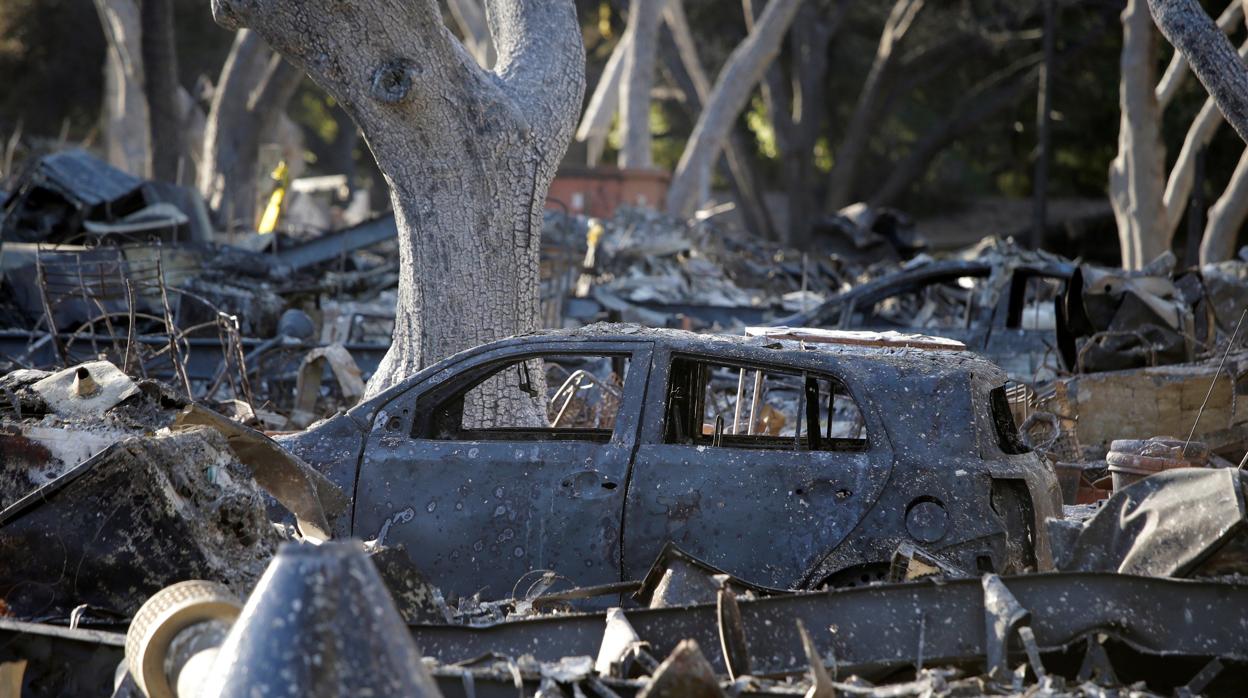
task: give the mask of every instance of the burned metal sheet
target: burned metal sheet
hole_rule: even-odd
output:
[[[78,234],[85,219],[122,215],[141,209],[145,202],[141,191],[142,181],[113,167],[82,150],[70,150],[41,158],[19,181],[15,193],[5,202],[0,223],[0,238],[13,241],[31,242],[38,241],[63,242]]]
[[[1241,560],[1238,568],[1218,569],[1217,554],[1236,538],[1248,538],[1248,531],[1243,490],[1248,475],[1232,469],[1181,468],[1152,475],[1114,494],[1101,507],[1080,529],[1068,533],[1071,537],[1058,564],[1065,571],[1102,572],[1155,576],[1184,577],[1197,574],[1208,561],[1213,563],[1214,573],[1242,573],[1248,570]]]
[[[207,426],[219,432],[227,441],[234,454],[249,470],[256,483],[293,514],[303,534],[325,540],[331,537],[330,519],[339,515],[348,508],[349,500],[343,491],[297,457],[284,450],[275,442],[264,434],[197,405],[188,405],[175,419],[175,428],[180,429],[199,426]]]

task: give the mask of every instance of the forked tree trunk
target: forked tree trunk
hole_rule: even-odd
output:
[[[884,84],[884,80],[896,53],[896,48],[925,4],[925,0],[896,0],[881,33],[875,56],[840,144],[834,152],[834,164],[829,180],[829,189],[824,209],[834,212],[853,202],[858,165],[867,148],[868,137],[874,126],[874,118]]]
[[[654,82],[659,25],[665,0],[632,0],[629,9],[626,32],[630,37],[624,58],[620,86],[621,142],[620,165],[629,168],[652,168],[651,136],[649,119],[652,89]]]
[[[1165,233],[1164,189],[1165,185],[1164,152],[1160,131],[1161,112],[1155,91],[1157,37],[1145,0],[1129,0],[1122,14],[1123,40],[1121,59],[1119,150],[1109,170],[1109,191],[1119,236],[1123,268],[1138,269],[1168,248],[1163,245]]]
[[[217,84],[205,130],[203,160],[199,173],[198,186],[218,222],[225,227],[249,229],[255,224],[257,172],[257,162],[261,141],[271,132],[302,78],[302,73],[273,53],[258,34],[245,30],[238,32]]]
[[[683,0],[667,0],[663,13],[667,50],[663,51],[665,63],[674,83],[685,93],[685,102],[692,120],[696,120],[711,92],[711,82],[701,61],[693,35],[684,11]],[[719,162],[720,174],[729,181],[747,229],[765,239],[777,239],[776,230],[754,174],[746,141],[737,132],[731,132],[724,145],[724,152]]]
[[[723,143],[759,81],[778,53],[781,43],[801,4],[801,0],[769,0],[755,27],[729,57],[721,71],[683,152],[669,188],[666,205],[668,213],[681,217],[691,215],[698,204],[699,193],[707,189],[711,170],[721,151]]]
[[[101,20],[107,44],[107,52],[105,70],[104,138],[108,161],[113,165],[136,176],[147,177],[151,175],[151,141],[149,113],[144,88],[144,72],[141,39],[141,17],[139,8],[134,0],[95,0],[95,5]]]
[[[185,125],[182,121],[183,112],[179,102],[178,66],[174,32],[172,0],[141,0],[141,39],[145,79],[145,91],[150,117],[152,152],[152,174],[156,179],[175,182],[186,167]]]
[[[489,340],[535,329],[539,321],[539,247],[545,194],[573,132],[584,91],[584,50],[572,0],[488,0],[487,13],[498,58],[492,73],[482,69],[444,25],[436,0],[409,0],[400,4],[378,0],[213,0],[214,15],[223,25],[247,25],[264,36],[271,46],[306,71],[348,111],[361,128],[389,185],[399,233],[400,276],[393,342],[366,390],[372,396],[439,358]],[[514,394],[503,394],[494,407],[502,412],[513,408]]]

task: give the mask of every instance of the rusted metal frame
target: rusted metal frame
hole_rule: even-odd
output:
[[[163,271],[162,252],[158,247],[156,256],[157,278],[161,295],[166,331],[168,338],[168,347],[170,351],[170,359],[174,366],[174,370],[184,388],[188,400],[194,400],[193,390],[185,366],[182,361],[181,353],[177,344],[177,339]]]
[[[126,292],[127,308],[127,334],[125,352],[123,362],[123,372],[129,375],[136,356],[135,340],[136,336],[136,311],[133,281],[127,278],[124,282]],[[140,359],[138,365],[143,377],[147,377],[146,370]]]
[[[77,287],[84,305],[90,307],[94,298],[87,292],[85,280],[82,274],[82,264],[77,264],[76,269]],[[93,355],[98,357],[100,353],[99,348],[94,338],[91,338]],[[109,335],[113,336],[111,324],[106,322]],[[102,305],[95,301],[101,312],[104,312]],[[113,342],[115,350],[116,348],[115,337]],[[94,329],[92,326],[92,336],[94,337]]]
[[[39,288],[41,304],[42,304],[49,335],[55,349],[61,365],[68,366],[67,352],[59,336],[48,294],[47,286],[46,271],[42,263],[39,246],[35,247],[36,276]]]
[[[752,600],[738,599],[752,674],[762,676],[802,673],[808,669],[797,621],[809,628],[820,656],[835,656],[841,674],[870,674],[912,666],[921,643],[924,665],[983,665],[989,651],[982,580],[970,579],[943,582],[884,585]],[[1031,615],[1030,626],[1040,652],[1061,650],[1091,633],[1105,633],[1146,654],[1248,660],[1248,638],[1240,630],[1236,609],[1248,607],[1248,585],[1094,573],[1047,573],[1000,579],[1006,588]],[[556,661],[562,656],[595,655],[602,638],[603,617],[598,613],[508,622],[485,627],[414,625],[410,631],[425,654],[447,664],[489,652],[514,656],[533,654],[538,661]],[[630,624],[658,657],[669,653],[682,639],[693,638],[705,649],[719,646],[719,624],[716,604],[680,608],[626,610]],[[720,673],[727,669],[722,655],[708,651],[708,658]],[[1069,604],[1071,598],[1111,600],[1115,603]],[[1021,656],[1021,647],[1011,645],[1010,652]]]

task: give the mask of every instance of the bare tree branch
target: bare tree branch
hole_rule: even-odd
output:
[[[1164,243],[1168,249],[1173,239],[1174,234],[1181,221],[1195,181],[1196,160],[1200,151],[1209,145],[1224,120],[1212,97],[1208,97],[1190,126],[1180,152],[1170,172],[1163,199],[1163,208],[1165,212],[1165,228]],[[1239,48],[1240,58],[1248,58],[1248,41]]]
[[[1165,72],[1156,87],[1156,96],[1163,109],[1170,103],[1181,87],[1190,73],[1186,59],[1181,51],[1175,50]],[[1236,25],[1244,19],[1244,12],[1241,0],[1231,0],[1217,21],[1219,29],[1229,34],[1234,31]]]
[[[1206,264],[1233,258],[1238,235],[1244,223],[1248,218],[1248,148],[1246,148],[1239,161],[1223,193],[1209,210],[1204,232],[1200,247],[1200,264]]]
[[[830,211],[835,211],[852,202],[851,188],[856,179],[858,165],[867,148],[868,135],[883,87],[885,75],[892,63],[897,47],[925,4],[924,0],[896,0],[881,32],[874,59],[859,95],[848,125],[834,154],[835,160],[831,174],[825,208]]]
[[[450,11],[464,38],[465,44],[480,66],[487,69],[491,68],[496,58],[493,43],[484,10],[479,0],[446,0]]]
[[[1158,28],[1177,50],[1183,54],[1197,77],[1216,102],[1226,119],[1243,139],[1248,143],[1248,70],[1227,37],[1204,11],[1196,0],[1149,0],[1148,4]]]
[[[697,122],[673,176],[667,199],[667,212],[680,216],[690,215],[697,205],[698,194],[706,188],[712,166],[718,157],[725,138],[765,71],[779,51],[781,43],[801,4],[801,0],[770,0],[754,29],[733,52],[720,72],[712,92]]]

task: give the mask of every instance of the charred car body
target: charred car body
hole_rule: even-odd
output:
[[[509,594],[517,580],[533,570],[550,569],[583,587],[641,578],[668,542],[742,579],[774,588],[841,586],[879,578],[900,542],[916,543],[970,570],[1015,572],[1052,566],[1042,521],[1062,512],[1053,470],[1021,446],[1005,400],[1003,372],[969,352],[809,343],[764,337],[719,337],[615,325],[597,325],[578,330],[535,333],[488,344],[450,357],[348,412],[286,439],[284,444],[354,496],[351,518],[337,532],[403,545],[418,567],[451,596]],[[536,360],[563,367],[569,377],[554,394],[552,427],[473,424],[471,392],[493,376],[518,376],[522,389],[537,384],[529,373]],[[594,417],[562,425],[572,393],[599,394]]]

